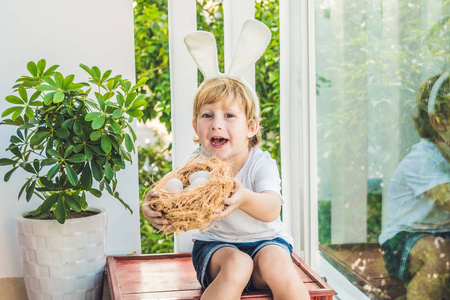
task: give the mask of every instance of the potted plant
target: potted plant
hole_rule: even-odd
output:
[[[10,138],[10,146],[6,149],[12,153],[12,158],[0,158],[0,165],[12,168],[3,177],[7,182],[17,169],[23,169],[28,175],[18,194],[30,201],[33,195],[42,200],[35,210],[20,216],[16,220],[26,286],[30,300],[38,295],[54,293],[59,297],[66,294],[72,294],[87,298],[101,294],[101,278],[106,259],[105,247],[106,213],[100,210],[89,210],[87,201],[90,196],[101,197],[105,190],[119,201],[132,213],[131,209],[118,194],[116,173],[126,167],[126,161],[130,162],[136,136],[130,123],[142,116],[141,108],[146,105],[145,94],[138,94],[138,89],[144,85],[148,78],[142,78],[134,85],[120,75],[112,76],[110,69],[102,74],[98,67],[79,66],[91,76],[89,82],[76,83],[74,75],[64,76],[57,71],[57,64],[46,69],[46,60],[30,62],[26,65],[30,75],[20,77],[13,88],[15,95],[6,96],[6,101],[13,104],[2,113],[2,124],[17,126],[17,131]],[[93,241],[95,237],[101,237],[103,241]],[[89,214],[87,218],[77,218]],[[70,269],[76,273],[69,274]],[[94,256],[87,258],[88,253]],[[86,279],[82,273],[88,274]]]

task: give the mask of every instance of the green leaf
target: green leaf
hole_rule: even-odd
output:
[[[111,141],[107,135],[102,135],[101,138],[101,147],[105,153],[110,153],[112,148],[112,146]]]
[[[69,137],[70,133],[68,129],[63,127],[61,127],[57,129],[56,128],[55,133],[58,138],[65,139]]]
[[[45,77],[41,79],[43,80],[43,81],[47,83],[51,86],[55,88],[56,90],[57,88],[57,86],[54,80],[49,77]]]
[[[26,201],[29,202],[34,192],[36,184],[36,181],[33,181],[30,186],[26,189]]]
[[[0,166],[12,165],[13,164],[17,162],[11,159],[5,158],[0,158]]]
[[[104,125],[105,121],[106,120],[104,116],[101,116],[99,117],[94,120],[93,121],[91,125],[93,130],[99,129]]]
[[[64,193],[63,196],[65,200],[65,201],[73,211],[79,212],[81,211],[81,207],[77,200],[70,195],[66,193]]]
[[[8,182],[11,176],[14,172],[15,171],[19,168],[18,167],[14,167],[14,168],[7,172],[4,177],[4,181],[7,182]]]
[[[36,64],[32,61],[30,61],[29,63],[28,61],[27,68],[28,70],[32,76],[36,77],[38,75],[37,72],[37,68]]]
[[[13,121],[14,120],[17,119],[19,116],[20,118],[20,116],[24,109],[24,107],[17,107],[15,111],[14,112],[11,117]]]
[[[45,200],[41,206],[41,212],[44,213],[48,212],[56,202],[59,194],[52,194]]]
[[[43,73],[45,69],[46,63],[45,59],[42,59],[38,61],[37,66],[37,75],[41,76]]]
[[[66,218],[65,213],[65,207],[61,194],[59,194],[55,210],[55,216],[57,220],[60,224],[64,224]]]
[[[53,101],[55,103],[59,103],[63,101],[65,97],[64,93],[62,92],[57,92],[54,94]]]
[[[101,131],[93,131],[92,133],[91,131],[90,138],[93,142],[94,141],[98,140],[101,136],[102,135]]]
[[[72,91],[77,90],[83,87],[84,85],[85,84],[77,83],[73,83],[69,85],[65,88],[68,91]]]
[[[30,103],[31,106],[33,102],[34,101],[39,97],[41,93],[40,91],[35,91],[37,92],[34,92],[32,96],[31,96],[29,101]],[[39,103],[38,101],[37,103]]]
[[[90,112],[92,113],[88,113],[85,117],[85,120],[88,121],[92,121],[96,119],[101,116],[101,113],[97,112]]]
[[[46,177],[39,177],[39,179],[42,185],[47,188],[49,189],[53,189],[54,186],[52,181],[47,179]]]
[[[102,192],[96,189],[90,189],[89,192],[96,197],[99,198],[102,196]]]
[[[26,91],[25,88],[24,89],[21,85],[18,90],[19,92],[20,97],[24,100],[25,103],[29,102],[28,101],[28,96]]]
[[[134,102],[130,108],[132,109],[142,107],[146,105],[148,103],[144,100],[138,100]]]
[[[80,123],[81,122],[75,121],[74,120],[73,126],[73,130],[76,135],[81,135],[82,133],[82,127]]]
[[[122,94],[118,93],[116,96],[116,99],[118,103],[120,106],[121,107],[123,107],[124,103],[124,99]]]
[[[14,104],[25,104],[25,101],[18,97],[13,95],[10,95],[5,98],[7,102]]]
[[[143,112],[141,110],[137,109],[130,109],[125,112],[132,117],[134,117],[138,118],[142,116],[143,116]]]
[[[83,210],[85,210],[88,206],[87,202],[86,201],[86,195],[84,191],[83,191],[80,198],[79,197],[79,202]]]
[[[125,107],[127,107],[132,103],[135,98],[136,98],[137,94],[136,92],[132,92],[127,95],[125,103]]]
[[[105,167],[105,177],[110,180],[114,179],[113,178],[113,174],[114,175],[113,171],[108,162],[107,164],[106,162]]]
[[[94,66],[90,69],[92,70],[93,78],[93,79],[97,78],[95,79],[100,79],[101,73],[100,69],[96,66]]]
[[[147,82],[149,78],[147,77],[142,77],[136,84],[136,86],[141,86],[143,85]]]
[[[61,167],[61,164],[58,164],[54,166],[48,171],[47,175],[47,179],[49,179],[49,180],[53,178],[59,171]]]
[[[55,92],[53,92],[46,94],[44,97],[44,104],[46,105],[50,105],[52,103],[54,95],[55,95]]]
[[[125,145],[128,152],[134,151],[134,144],[131,138],[127,133],[125,136]]]
[[[116,119],[122,117],[123,113],[121,109],[115,109],[113,112],[112,117]]]
[[[98,181],[101,181],[103,178],[103,173],[102,169],[95,161],[91,161],[91,167],[94,178]]]
[[[87,191],[88,190],[92,187],[92,183],[93,183],[91,170],[88,163],[87,163],[83,169],[81,176],[81,182]]]
[[[61,154],[57,151],[53,149],[47,149],[47,153],[58,158],[62,158]]]
[[[74,146],[73,145],[69,145],[65,150],[64,152],[64,156],[65,158],[69,156],[74,150]]]
[[[112,72],[111,70],[107,70],[102,76],[101,80],[103,81],[107,79],[108,79]]]
[[[37,89],[39,91],[53,91],[57,90],[57,88],[49,85],[42,84],[38,86]]]
[[[34,112],[30,107],[26,107],[25,111],[25,115],[29,118],[32,119],[34,116]]]
[[[43,75],[44,76],[49,76],[53,75],[55,70],[60,66],[58,65],[54,65],[52,66],[48,69],[47,70]]]
[[[63,88],[64,78],[62,74],[58,72],[55,72],[54,75],[55,82],[58,88]]]
[[[66,159],[67,161],[75,163],[78,163],[86,161],[86,156],[83,154],[74,154],[74,155]]]
[[[48,137],[49,133],[46,131],[39,131],[41,132],[37,132],[31,137],[30,142],[31,145],[36,146],[40,144]]]
[[[88,161],[91,161],[93,157],[93,155],[92,151],[89,149],[90,148],[85,146],[84,149],[84,151]]]
[[[5,117],[15,112],[18,108],[19,107],[11,107],[7,109],[2,113],[2,115],[0,116]]]
[[[47,158],[43,160],[42,159],[41,165],[43,166],[47,166],[52,165],[58,162],[58,160],[54,158]]]
[[[76,185],[78,184],[78,177],[76,173],[72,167],[69,164],[65,163],[65,166],[70,183],[75,186]]]
[[[63,85],[62,84],[63,89],[66,89],[73,81],[75,76],[71,74],[71,75],[66,76],[66,78],[64,78]]]
[[[117,134],[121,134],[122,133],[122,129],[118,123],[111,119],[109,121],[110,125],[111,123],[111,127]]]

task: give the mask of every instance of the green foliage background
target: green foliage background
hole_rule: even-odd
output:
[[[135,18],[135,51],[137,80],[143,77],[149,78],[146,85],[141,92],[145,92],[148,105],[143,111],[143,121],[157,119],[166,126],[167,130],[171,132],[170,112],[171,108],[169,68],[168,33],[168,9],[166,0],[135,0],[134,14]],[[265,23],[272,30],[272,39],[262,58],[256,64],[256,89],[260,97],[262,115],[263,141],[261,148],[270,152],[273,158],[280,164],[279,139],[279,7],[278,0],[262,0],[256,2],[256,9],[255,18]],[[197,0],[197,29],[211,32],[216,37],[218,49],[219,67],[223,71],[223,16],[222,1],[213,1]],[[170,153],[170,146],[166,148],[160,143],[154,146],[139,149],[139,161],[143,164],[146,160],[153,167],[140,169],[140,175],[141,199],[151,177],[154,182],[171,170],[171,164],[167,157]],[[168,239],[158,234],[155,230],[141,214],[141,231],[142,253],[169,252],[173,251],[173,237],[169,235]]]

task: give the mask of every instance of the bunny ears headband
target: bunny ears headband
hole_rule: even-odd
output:
[[[440,88],[445,80],[449,78],[449,71],[445,72],[444,72],[436,81],[433,85],[433,86],[430,93],[430,97],[428,103],[428,113],[429,115],[435,111],[435,104],[437,95]]]
[[[211,33],[203,31],[196,31],[185,36],[184,41],[199,70],[203,75],[205,81],[215,78],[224,77],[231,78],[237,80],[246,86],[251,93],[255,106],[257,115],[259,115],[259,101],[255,91],[243,77],[250,68],[262,55],[270,42],[271,36],[270,30],[266,25],[259,21],[252,19],[247,19],[243,25],[238,39],[233,57],[226,73],[219,73],[216,41],[214,37]]]

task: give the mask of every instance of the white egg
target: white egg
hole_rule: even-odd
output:
[[[198,171],[194,173],[189,177],[189,181],[191,185],[197,178],[205,178],[207,181],[210,177],[210,175],[208,171]]]
[[[203,177],[199,177],[197,178],[192,182],[190,186],[193,187],[201,186],[202,185],[208,181],[208,179]]]
[[[177,193],[182,191],[183,190],[183,186],[182,182],[178,179],[176,178],[172,178],[174,179],[169,180],[164,186],[167,191],[171,193]]]

